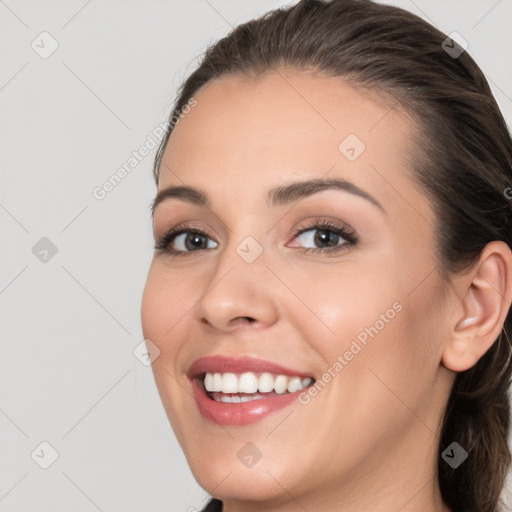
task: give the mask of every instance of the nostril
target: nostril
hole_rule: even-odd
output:
[[[231,321],[235,324],[240,323],[251,323],[251,324],[256,322],[256,319],[255,319],[251,317],[238,317],[234,319]]]

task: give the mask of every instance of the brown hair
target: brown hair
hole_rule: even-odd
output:
[[[354,85],[386,95],[418,122],[420,129],[416,138],[412,177],[431,201],[436,215],[435,229],[439,272],[448,283],[450,275],[470,269],[477,261],[487,243],[500,239],[512,247],[511,202],[506,193],[512,183],[512,141],[505,122],[483,74],[472,58],[455,41],[442,45],[447,36],[420,18],[400,8],[374,3],[370,0],[303,0],[292,6],[274,10],[261,17],[238,26],[214,45],[208,47],[199,66],[180,87],[174,110],[178,114],[200,87],[210,81],[233,73],[254,76],[285,66],[300,70],[313,70],[346,80]],[[507,442],[510,407],[508,393],[512,373],[511,348],[507,333],[511,331],[512,319],[509,309],[500,337],[471,369],[458,373],[445,410],[438,451],[438,478],[443,499],[453,512],[497,512],[511,458]],[[452,469],[440,455],[454,440],[468,452],[468,458],[456,469]],[[162,156],[173,127],[171,122],[155,157],[154,174],[157,183]],[[447,52],[451,47],[462,53],[458,56]]]

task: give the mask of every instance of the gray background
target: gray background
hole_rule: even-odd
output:
[[[0,451],[0,511],[18,512],[67,511],[185,511],[204,506],[206,494],[195,482],[166,419],[150,370],[132,354],[143,338],[140,323],[140,300],[153,249],[148,206],[156,190],[150,172],[154,151],[139,163],[125,179],[101,201],[92,196],[93,189],[103,184],[145,141],[170,110],[176,89],[208,44],[225,34],[234,25],[282,5],[283,1],[192,0],[187,2],[90,0],[54,1],[0,0],[0,127],[2,184],[0,194],[2,261],[0,268]],[[484,71],[510,127],[512,118],[512,4],[511,0],[468,1],[398,0],[390,2],[416,13],[448,33],[458,31],[469,43],[468,50]],[[51,40],[39,35],[46,30],[60,46],[45,60],[30,46],[34,40],[40,51],[51,49]],[[38,465],[51,462],[51,451],[39,444],[46,440],[59,454],[48,470]],[[50,248],[46,236],[57,250],[53,256]]]

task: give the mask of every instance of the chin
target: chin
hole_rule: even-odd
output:
[[[222,500],[270,501],[275,500],[283,493],[283,487],[288,488],[287,486],[282,484],[282,478],[271,471],[267,470],[263,467],[243,468],[238,467],[240,462],[230,465],[206,463],[201,468],[195,468],[191,467],[192,472],[199,485],[207,492],[216,498]]]

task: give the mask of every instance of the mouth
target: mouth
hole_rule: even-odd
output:
[[[192,385],[195,400],[200,413],[209,421],[219,424],[244,426],[261,420],[271,414],[296,402],[299,394],[316,382],[315,377],[304,372],[297,371],[266,361],[249,357],[238,357],[210,356],[194,361],[187,373]]]
[[[274,396],[297,393],[309,386],[315,381],[312,377],[308,377],[302,378],[298,376],[278,375],[266,372],[262,373],[246,372],[241,374],[229,373],[213,373],[207,372],[199,378],[202,387],[206,394],[209,398],[218,402],[229,403],[239,403],[270,398]]]

